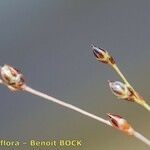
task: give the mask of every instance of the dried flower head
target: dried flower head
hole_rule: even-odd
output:
[[[107,64],[113,64],[111,65],[115,64],[115,61],[113,57],[105,50],[101,48],[96,47],[93,45],[91,45],[94,55],[98,61],[100,61]]]
[[[121,116],[109,113],[106,115],[108,115],[110,119],[110,124],[111,122],[112,126],[116,128],[129,134],[129,135],[133,135],[134,130],[133,129],[129,123],[123,118]]]
[[[124,99],[128,99],[126,100],[133,101],[134,99],[134,94],[130,88],[125,84],[119,81],[108,81],[109,85],[110,88],[113,94],[119,98]]]
[[[3,82],[10,90],[14,91],[18,90],[23,89],[23,85],[25,84],[23,77],[23,76],[20,72],[20,71],[16,69],[9,65],[7,65],[5,64],[4,66],[0,68],[0,74]]]

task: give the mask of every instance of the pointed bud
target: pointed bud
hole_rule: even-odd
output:
[[[109,86],[113,94],[119,98],[124,99],[126,99],[130,101],[133,101],[133,94],[129,87],[125,84],[121,82],[117,81],[107,81],[109,82]]]
[[[93,45],[91,45],[94,55],[98,61],[100,61],[107,64],[115,64],[115,61],[112,56],[109,55],[107,51],[101,48],[98,48]]]
[[[0,74],[3,82],[10,90],[14,91],[18,90],[23,89],[23,85],[25,84],[24,79],[22,77],[23,75],[16,69],[10,66],[5,64],[4,66],[0,68]]]
[[[123,118],[121,116],[109,113],[106,115],[108,115],[110,119],[110,124],[111,122],[112,126],[120,130],[129,134],[129,135],[133,135],[134,130],[133,129],[129,123]]]

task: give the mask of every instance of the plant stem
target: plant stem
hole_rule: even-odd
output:
[[[146,102],[142,105],[149,111],[150,111],[150,104],[149,106]]]
[[[149,146],[150,146],[150,140],[149,140],[139,133],[135,131],[134,130],[133,136],[134,136],[138,139],[143,142]]]
[[[129,83],[125,77],[116,64],[114,64],[110,66],[114,67],[113,68],[118,74],[122,79],[124,82],[125,84],[126,82],[126,85],[133,88]]]
[[[49,101],[51,101],[58,104],[68,108],[75,111],[87,116],[98,121],[107,125],[113,127],[109,120],[106,120],[93,114],[86,111],[82,109],[68,103],[62,101],[53,97],[43,93],[34,89],[30,87],[25,85],[23,89],[23,90],[32,94],[43,98]],[[141,141],[150,146],[150,140],[145,137],[139,133],[135,131],[133,131],[133,136],[134,136],[140,140]]]
[[[0,78],[0,84],[3,84],[3,82]]]
[[[95,115],[86,111],[75,106],[70,104],[57,99],[53,97],[43,93],[32,88],[28,86],[24,86],[24,90],[34,95],[41,97],[45,99],[56,103],[63,106],[68,108],[72,110],[76,110],[75,111],[85,115],[89,117],[99,121],[107,125],[112,126],[110,122],[109,121]]]
[[[135,100],[134,98],[135,102],[136,102],[141,105],[146,109],[149,111],[150,111],[150,107],[145,101],[145,100],[140,98],[138,94],[130,84],[125,77],[116,64],[111,65],[113,68],[118,74],[122,79],[126,85],[132,89],[135,95]]]

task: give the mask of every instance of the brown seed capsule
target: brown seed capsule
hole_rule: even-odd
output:
[[[133,101],[133,96],[134,96],[132,92],[129,87],[125,84],[121,82],[117,81],[108,81],[109,85],[110,88],[113,94],[119,98],[124,99],[126,99],[130,101]]]
[[[102,63],[111,64],[115,64],[115,61],[113,57],[109,55],[107,51],[101,48],[98,48],[93,45],[91,45],[94,55],[98,61],[101,61]]]
[[[123,118],[121,116],[109,113],[106,115],[108,115],[110,119],[110,124],[111,122],[112,126],[120,130],[129,134],[129,135],[133,135],[134,130],[133,129],[129,123]]]
[[[23,78],[23,75],[18,70],[14,68],[9,65],[7,65],[5,64],[4,66],[0,68],[0,73],[3,83],[7,85],[9,89],[12,89],[10,90],[14,91],[18,90],[23,89],[23,84],[24,86],[25,82]]]

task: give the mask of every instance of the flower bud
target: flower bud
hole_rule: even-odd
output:
[[[117,81],[107,81],[109,82],[109,86],[113,94],[119,98],[123,99],[127,99],[128,100],[133,101],[133,94],[129,87],[125,84],[121,82]]]
[[[19,90],[23,88],[22,87],[25,83],[23,78],[22,77],[23,75],[16,69],[10,66],[5,64],[4,66],[0,68],[0,74],[3,82],[7,87],[13,91]]]
[[[91,45],[94,55],[98,61],[100,61],[107,64],[115,64],[115,61],[112,56],[109,55],[107,51],[101,48],[98,48],[93,45]]]
[[[129,123],[123,118],[121,116],[109,113],[106,115],[108,115],[110,119],[110,124],[111,122],[112,126],[120,130],[129,134],[129,135],[133,135],[134,130],[133,129]]]

